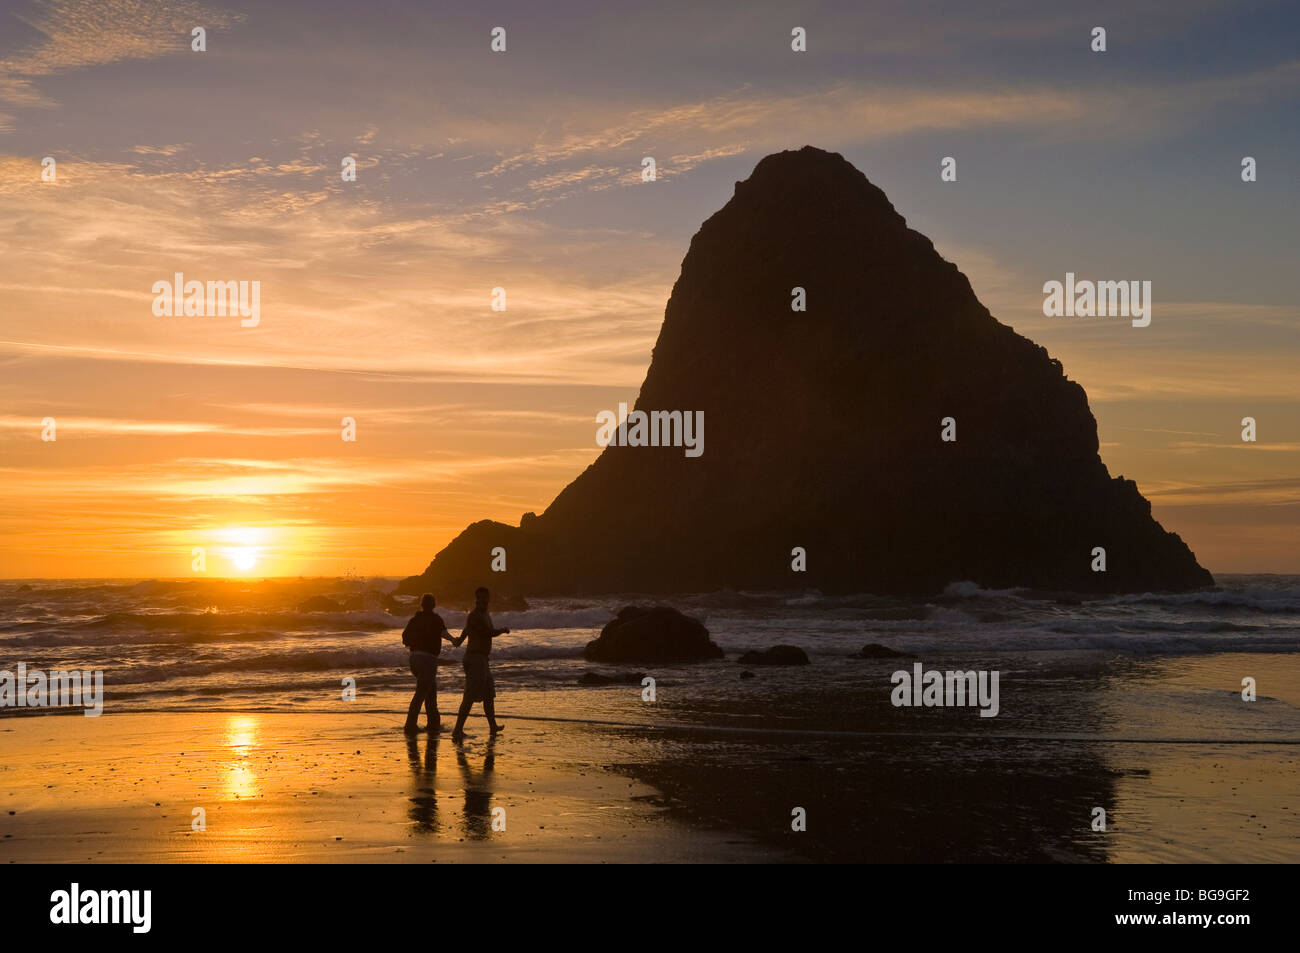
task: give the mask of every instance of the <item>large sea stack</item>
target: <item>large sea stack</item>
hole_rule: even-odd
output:
[[[1097,429],[1083,390],[1044,349],[997,321],[977,299],[964,275],[897,213],[882,191],[839,155],[807,147],[765,157],[690,242],[635,409],[704,412],[704,454],[689,458],[680,447],[609,447],[538,516],[527,514],[519,527],[485,520],[470,525],[401,589],[456,595],[484,583],[514,593],[697,592],[724,588],[927,593],[964,579],[986,586],[1098,592],[1189,590],[1214,584],[1182,539],[1159,526],[1134,482],[1110,476],[1098,453]],[[506,548],[508,573],[489,572],[493,547]],[[956,418],[956,442],[940,440],[944,417]],[[807,311],[791,311],[793,288],[806,289]],[[793,548],[806,550],[806,572],[792,572]],[[1106,571],[1093,571],[1094,547],[1105,548]]]

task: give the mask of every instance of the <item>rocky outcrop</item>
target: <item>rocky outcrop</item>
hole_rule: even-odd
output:
[[[378,609],[394,613],[401,613],[407,610],[407,605],[390,594],[375,590],[370,590],[365,592],[348,595],[341,604],[341,608],[346,611],[373,609]]]
[[[1159,526],[1134,482],[1110,475],[1099,456],[1097,429],[1083,390],[1044,349],[999,322],[977,300],[966,277],[897,213],[884,194],[839,155],[808,147],[765,157],[690,242],[635,409],[704,413],[703,454],[688,457],[681,446],[609,446],[539,515],[528,514],[519,527],[488,520],[472,524],[437,555],[423,575],[403,582],[402,592],[466,590],[492,576],[517,593],[669,592],[814,587],[829,592],[933,593],[960,579],[991,588],[1026,587],[1083,592],[1195,589],[1214,583],[1181,539]],[[509,551],[509,573],[489,574],[492,548]],[[954,418],[957,441],[941,441],[942,420]],[[1106,549],[1106,572],[1092,571],[1094,547]],[[792,550],[806,552],[806,572],[792,572]],[[794,288],[804,289],[807,311],[791,311]]]
[[[898,651],[877,643],[867,643],[855,657],[871,659],[909,657],[907,653]]]
[[[667,606],[642,607],[629,605],[620,610],[616,617],[604,626],[599,637],[589,642],[584,650],[584,658],[593,661],[616,663],[643,662],[660,662],[665,663],[695,661],[720,658],[724,653],[709,637],[708,629],[701,623]]]
[[[745,653],[736,660],[738,664],[762,666],[808,665],[810,661],[803,649],[796,646],[786,645],[777,645],[761,651],[755,650]]]

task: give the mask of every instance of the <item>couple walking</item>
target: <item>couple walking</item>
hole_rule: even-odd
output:
[[[494,705],[495,687],[488,663],[493,638],[510,632],[508,628],[494,629],[488,610],[490,592],[485,586],[475,590],[475,607],[467,616],[460,638],[451,635],[442,619],[434,610],[436,603],[433,594],[422,595],[419,611],[407,622],[401,641],[411,650],[410,669],[416,680],[416,689],[410,705],[404,731],[411,735],[418,731],[418,717],[421,706],[425,709],[429,731],[442,731],[437,704],[437,676],[438,658],[443,638],[456,647],[468,641],[464,656],[465,688],[452,736],[453,741],[458,743],[464,739],[464,725],[474,702],[481,701],[493,736],[505,728],[496,721]]]

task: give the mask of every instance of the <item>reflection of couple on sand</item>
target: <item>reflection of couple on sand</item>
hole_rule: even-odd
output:
[[[466,686],[451,739],[458,743],[464,739],[464,725],[474,702],[481,701],[493,736],[505,727],[496,722],[494,705],[495,687],[488,661],[493,638],[510,632],[509,628],[495,629],[488,611],[489,591],[485,586],[475,590],[475,608],[469,612],[459,638],[452,636],[440,615],[434,612],[436,601],[432,594],[422,595],[419,609],[408,622],[403,632],[402,641],[410,650],[410,669],[416,680],[416,689],[409,708],[404,730],[409,734],[418,733],[418,717],[421,706],[425,708],[428,731],[442,731],[437,704],[437,666],[443,638],[456,647],[468,641],[463,660]]]
[[[408,734],[406,738],[408,757],[413,777],[413,786],[408,814],[418,831],[436,834],[441,831],[436,785],[437,751],[437,732],[430,732],[426,737],[424,749],[421,754],[416,734]],[[463,821],[465,834],[471,840],[485,840],[491,836],[495,738],[489,737],[481,769],[477,772],[472,768],[463,747],[458,747],[456,754],[464,785],[464,802]]]

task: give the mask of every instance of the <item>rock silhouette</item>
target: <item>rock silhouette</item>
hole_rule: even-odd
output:
[[[586,645],[583,657],[589,660],[613,663],[638,662],[683,662],[721,658],[724,651],[710,639],[707,628],[700,622],[666,606],[625,606],[602,630],[600,636]]]
[[[762,666],[808,665],[810,661],[803,649],[796,646],[782,644],[771,647],[765,650],[752,650],[744,653],[736,660],[738,664]]]
[[[1182,539],[1159,526],[1134,482],[1110,475],[1098,454],[1097,428],[1084,392],[1042,348],[995,320],[975,296],[965,276],[896,212],[884,194],[841,156],[807,147],[766,157],[694,236],[682,265],[635,409],[705,413],[704,453],[688,458],[681,447],[608,446],[540,515],[529,514],[520,527],[485,520],[470,525],[400,591],[468,592],[483,582],[518,593],[691,592],[727,588],[930,593],[962,579],[990,588],[1029,587],[1077,592],[1188,590],[1214,584]],[[488,572],[494,546],[507,547],[509,573]],[[955,417],[957,441],[941,442],[941,420]],[[806,289],[807,311],[791,311],[792,288]],[[806,550],[806,572],[792,572],[793,548]],[[1106,572],[1092,571],[1094,547],[1106,549]]]
[[[895,650],[878,643],[867,643],[860,651],[857,655],[851,657],[858,657],[870,659],[904,657],[911,657],[906,653]]]

